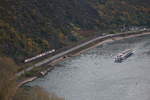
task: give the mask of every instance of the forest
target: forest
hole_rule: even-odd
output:
[[[150,27],[150,6],[149,8],[150,1],[144,0],[70,0],[31,0],[0,0],[0,55],[9,57],[13,58],[16,62],[20,62],[26,58],[31,57],[42,52],[52,49],[59,49],[72,44],[78,41],[85,39],[90,36],[94,36],[92,32],[98,31],[109,30],[116,30],[120,29],[124,26],[128,27],[135,26],[143,26]],[[87,34],[88,30],[90,33]]]

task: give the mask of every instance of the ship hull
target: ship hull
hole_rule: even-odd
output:
[[[128,53],[123,54],[120,56],[115,57],[115,61],[116,63],[120,63],[124,61],[126,59],[133,55],[133,54],[132,50],[131,52],[126,52]]]

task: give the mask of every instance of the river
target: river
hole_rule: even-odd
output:
[[[55,69],[50,72],[44,77],[38,79],[28,84],[28,85],[33,86],[37,85],[42,87],[48,91],[56,94],[60,97],[62,97],[66,100],[150,100],[150,35],[144,35],[146,36],[141,36],[112,42],[106,43],[88,51],[87,51],[79,56],[73,57],[62,62],[56,65]],[[134,55],[124,61],[125,62],[119,63],[114,63],[114,56],[118,53],[128,48],[132,48],[135,52]]]

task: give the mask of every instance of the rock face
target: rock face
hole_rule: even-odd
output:
[[[22,59],[26,56],[32,56],[36,54],[53,48],[58,49],[77,41],[81,39],[80,37],[81,33],[78,31],[80,30],[84,33],[83,31],[92,30],[98,30],[115,29],[120,28],[124,25],[129,26],[150,26],[150,8],[149,6],[150,2],[146,0],[88,0],[0,0],[0,33],[1,31],[0,38],[0,54],[2,54],[13,57],[13,58]],[[86,33],[81,35],[84,37]],[[90,34],[92,37],[92,32]]]

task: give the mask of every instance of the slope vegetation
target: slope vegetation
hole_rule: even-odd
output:
[[[8,56],[11,57],[17,61],[22,61],[25,57],[29,57],[45,51],[53,48],[58,49],[64,47],[82,39],[88,36],[93,36],[92,31],[102,30],[115,29],[120,29],[124,26],[128,27],[133,26],[150,26],[150,8],[149,6],[150,2],[146,0],[0,0],[0,55]],[[87,31],[89,32],[87,36]]]

